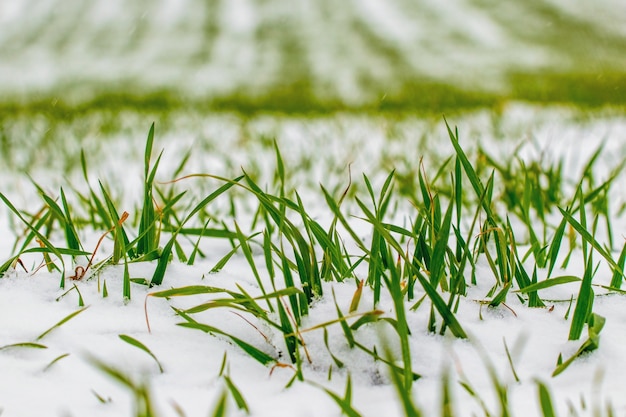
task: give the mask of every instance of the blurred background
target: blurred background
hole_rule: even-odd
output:
[[[625,104],[626,98],[626,3],[622,0],[529,0],[513,2],[494,0],[155,0],[5,0],[0,2],[0,109],[5,115],[26,111],[54,111],[70,113],[87,109],[173,109],[186,106],[203,109],[245,112],[269,111],[292,113],[347,111],[429,111],[499,105],[508,100],[585,105]]]
[[[127,181],[127,172],[140,161],[149,125],[155,121],[157,143],[167,143],[169,157],[178,162],[193,148],[197,170],[236,176],[242,166],[261,175],[264,169],[250,165],[273,159],[273,139],[277,140],[286,158],[293,157],[293,165],[302,167],[332,153],[336,163],[323,171],[325,176],[341,178],[347,164],[358,159],[366,146],[374,149],[383,166],[362,168],[368,172],[398,168],[399,161],[406,161],[407,178],[411,178],[414,162],[448,141],[441,115],[445,114],[452,124],[460,124],[467,139],[519,140],[544,135],[536,133],[558,121],[552,137],[563,137],[564,127],[583,119],[597,120],[604,111],[623,117],[626,99],[626,0],[529,0],[510,2],[489,0],[0,0],[0,175],[4,175],[3,190],[10,186],[17,173],[56,185],[67,183],[67,177],[82,180],[82,154],[95,175]],[[622,123],[600,122],[602,133],[621,129]]]

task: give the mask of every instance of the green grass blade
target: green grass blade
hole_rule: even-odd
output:
[[[287,258],[282,252],[279,255],[281,261],[284,281],[286,288],[294,288],[294,282],[292,274],[290,268],[288,264]],[[301,316],[299,301],[299,297],[295,294],[289,297],[289,301],[296,320],[296,323],[300,324]]]
[[[227,397],[226,392],[223,392],[218,399],[214,407],[213,414],[212,412],[212,417],[226,417],[227,405]]]
[[[43,349],[47,349],[47,346],[38,343],[26,342],[22,342],[24,343],[19,343],[11,344],[3,346],[0,347],[0,350],[3,350],[17,348],[22,348]]]
[[[588,352],[595,350],[599,347],[600,334],[605,324],[605,318],[594,313],[590,313],[588,321],[588,337],[579,348],[575,354],[565,361],[560,361],[552,376],[556,376],[564,371],[575,359]]]
[[[610,286],[617,289],[621,288],[622,283],[624,279],[624,275],[620,271],[624,271],[624,267],[626,263],[626,244],[625,244],[620,254],[619,259],[617,263],[618,269],[614,270]]]
[[[273,290],[276,290],[276,285],[275,281],[276,273],[272,252],[273,254],[273,246],[272,239],[268,230],[266,229],[263,233],[263,250],[264,254],[265,264],[271,283]]]
[[[506,297],[511,286],[511,281],[504,286],[492,300],[489,304],[490,307],[496,307],[505,302],[506,301]]]
[[[150,160],[151,158],[153,146],[154,137],[155,123],[153,122],[150,127],[147,138],[146,143],[144,157],[144,166],[145,170],[144,177],[147,179],[149,175]]]
[[[413,382],[412,375],[411,353],[409,340],[410,332],[406,316],[406,314],[400,274],[395,266],[391,265],[389,269],[390,273],[390,277],[384,276],[386,284],[388,288],[394,304],[394,308],[396,312],[397,323],[396,330],[399,336],[402,355],[404,381],[403,383],[404,389],[410,391]]]
[[[65,233],[67,246],[69,248],[78,250],[82,249],[78,235],[70,214],[69,207],[63,188],[60,189],[60,195],[62,200],[63,208],[60,207],[56,201],[44,193],[42,189],[38,186],[37,186],[44,201],[52,211],[59,222],[63,225]]]
[[[244,350],[248,355],[262,364],[267,365],[277,361],[271,356],[242,340],[212,326],[196,322],[186,322],[178,324],[182,327],[196,329],[208,333],[222,335],[230,339],[234,343]]]
[[[282,303],[278,299],[277,307],[280,321],[281,325],[281,330],[283,334],[284,341],[287,348],[287,351],[292,362],[292,363],[297,364],[298,368],[300,367],[299,359],[298,346],[298,341],[294,333],[294,329],[287,313]]]
[[[222,293],[227,291],[221,288],[199,285],[192,285],[194,286],[189,286],[154,292],[148,294],[147,296],[155,297],[160,298],[167,298],[183,296],[187,296],[205,294]]]
[[[232,257],[233,255],[239,251],[241,245],[237,245],[217,262],[210,271],[210,273],[216,273],[220,271],[228,262]]]
[[[177,230],[180,235],[193,236],[197,236],[200,238],[214,238],[233,239],[237,239],[237,234],[234,232],[227,229],[223,229],[211,228],[207,227],[209,222],[207,221],[204,227],[200,228],[182,228]],[[167,228],[166,231],[172,232],[176,230],[176,229]]]
[[[421,417],[422,415],[419,409],[415,404],[412,397],[410,387],[405,386],[400,372],[395,368],[391,368],[390,373],[392,380],[392,382],[400,398],[400,401],[403,407],[405,416],[408,417]],[[391,359],[393,357],[390,352],[386,352],[386,356]]]
[[[555,286],[569,283],[573,282],[577,282],[581,281],[581,278],[574,276],[561,276],[544,280],[527,286],[515,291],[521,293],[528,293],[548,288]]]
[[[165,276],[166,271],[169,264],[172,252],[172,249],[177,237],[176,232],[170,239],[160,253],[155,271],[150,282],[150,286],[161,285]]]
[[[444,116],[445,124],[452,144],[467,176],[477,196],[481,196],[485,193],[485,189],[473,166],[467,157],[464,151],[459,144],[458,133],[453,133],[447,121]],[[488,221],[495,226],[495,217],[490,205],[491,199],[486,199],[481,201],[483,208],[488,217]]]
[[[247,262],[263,295],[267,294],[255,263],[253,255],[250,247],[247,241],[252,238],[245,236],[236,221],[235,223],[235,227],[237,235],[237,239],[239,240],[239,246],[241,249]],[[272,312],[274,307],[268,302],[268,306]]]
[[[556,417],[557,415],[553,406],[552,401],[552,397],[549,390],[546,385],[538,381],[537,382],[539,399],[540,401],[540,405],[543,417]]]
[[[328,206],[331,210],[336,220],[337,218],[344,228],[350,235],[353,240],[363,252],[369,253],[369,249],[365,246],[363,242],[356,232],[352,228],[342,212],[341,213],[340,206],[334,200],[329,192],[321,185],[321,188]]]
[[[445,264],[445,256],[447,252],[449,236],[450,234],[452,219],[452,214],[454,205],[450,203],[447,210],[440,228],[437,234],[437,239],[433,249],[431,264],[431,271],[430,282],[433,287],[437,287],[439,284],[443,275]]]
[[[128,260],[125,255],[124,260],[123,285],[123,299],[127,301],[131,300],[131,289],[130,282],[131,282],[129,270],[128,265]]]
[[[592,287],[592,280],[593,276],[592,253],[590,253],[586,263],[583,279],[580,288],[575,307],[569,334],[568,340],[577,340],[580,338],[584,325],[587,321],[591,313],[594,299],[594,295]]]
[[[105,187],[103,183],[99,182],[100,189],[104,199],[108,211],[107,220],[108,221],[112,222],[115,228],[114,241],[114,248],[112,257],[112,261],[115,265],[119,262],[126,253],[130,258],[135,258],[136,254],[123,226],[121,223],[121,218],[119,215],[114,203]]]
[[[346,383],[346,391],[343,398],[337,394],[330,390],[326,388],[322,388],[335,402],[341,409],[342,413],[349,417],[361,417],[361,415],[358,411],[354,409],[351,403],[352,392],[351,383],[351,378],[349,374]]]
[[[150,172],[150,163],[154,138],[154,123],[152,123],[149,131],[145,149],[144,168],[144,196],[138,235],[140,236],[137,245],[137,251],[139,256],[152,252],[158,247],[157,219],[153,194],[153,183],[161,156],[161,154]]]
[[[562,214],[567,221],[579,234],[582,237],[583,241],[589,243],[607,262],[613,271],[613,272],[617,272],[623,275],[622,268],[615,262],[610,253],[607,252],[604,248],[589,232],[584,226],[580,223],[569,213],[560,208],[559,209]]]
[[[441,407],[442,411],[441,416],[444,417],[454,417],[455,414],[454,409],[454,404],[452,394],[452,390],[450,372],[447,366],[443,373],[441,388]]]
[[[563,218],[556,230],[553,238],[550,245],[547,257],[549,262],[548,272],[547,277],[551,276],[553,270],[557,260],[560,250],[561,244],[564,234],[567,221],[565,218]]]
[[[54,330],[78,315],[79,314],[85,311],[88,307],[84,307],[71,313],[62,319],[54,325],[48,329],[38,336],[35,340],[38,341],[45,337],[47,335]]]
[[[160,373],[165,372],[160,362],[154,354],[150,350],[148,347],[138,340],[132,337],[127,335],[122,334],[118,337],[125,342],[143,351],[149,355],[156,363],[159,369]]]
[[[333,361],[338,368],[342,369],[345,365],[342,361],[333,354],[330,348],[328,340],[328,332],[326,328],[323,328],[323,338],[325,346],[329,354],[333,360]]]
[[[66,238],[67,240],[68,248],[80,250],[82,247],[77,231],[71,216],[69,206],[63,188],[60,189],[60,194],[63,206],[65,216],[64,217]]]
[[[58,356],[51,361],[43,368],[43,372],[45,372],[47,371],[58,362],[63,359],[71,355],[69,353],[65,353]]]
[[[229,390],[239,409],[245,411],[247,415],[251,412],[248,405],[240,391],[228,375],[224,375],[223,377],[228,389]]]
[[[282,198],[285,193],[284,184],[285,186],[285,171],[283,159],[278,145],[275,139],[273,143],[275,152],[277,165],[276,170],[276,179],[280,185],[280,194]]]
[[[182,223],[181,227],[189,221],[194,216],[201,210],[214,200],[219,196],[224,193],[232,187],[240,182],[240,180],[245,177],[243,175],[231,180],[225,179],[220,178],[221,180],[226,182],[226,183],[213,192],[199,203],[191,210]]]
[[[355,345],[355,339],[352,330],[346,322],[346,319],[341,310],[337,302],[335,294],[334,289],[332,291],[333,299],[339,322],[347,342],[350,348],[353,348]]]

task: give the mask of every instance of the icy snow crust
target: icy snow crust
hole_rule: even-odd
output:
[[[48,349],[9,348],[0,351],[0,407],[6,416],[60,415],[131,416],[130,394],[91,365],[88,357],[95,357],[128,373],[135,380],[148,382],[162,416],[176,416],[176,406],[189,416],[208,415],[225,384],[218,374],[225,352],[228,359],[228,374],[250,405],[252,417],[341,415],[336,403],[311,381],[343,395],[348,371],[353,381],[353,406],[364,416],[400,416],[404,414],[384,366],[357,350],[349,350],[339,325],[328,327],[331,352],[347,365],[343,370],[333,366],[331,381],[326,380],[332,363],[320,330],[303,333],[312,361],[302,369],[307,382],[284,389],[294,370],[262,366],[225,339],[175,325],[182,321],[170,307],[187,308],[207,301],[211,296],[147,300],[147,309],[152,331],[148,332],[144,311],[145,294],[158,290],[200,284],[235,290],[237,284],[253,295],[261,294],[244,256],[237,254],[218,274],[207,273],[231,247],[223,240],[204,239],[202,249],[207,257],[190,266],[172,262],[161,287],[132,286],[132,299],[126,304],[122,299],[122,266],[106,267],[98,276],[76,283],[88,308],[38,341]],[[458,416],[483,415],[479,406],[455,381],[468,381],[483,397],[492,413],[498,412],[488,370],[493,365],[501,382],[510,386],[509,399],[516,416],[539,416],[535,379],[541,379],[551,388],[561,415],[571,406],[588,416],[595,406],[610,400],[618,416],[626,412],[622,383],[626,370],[623,354],[626,341],[626,320],[623,295],[596,296],[594,311],[607,318],[599,349],[579,359],[557,378],[551,378],[559,354],[569,358],[583,341],[567,342],[570,320],[563,319],[569,303],[550,303],[555,309],[531,309],[521,305],[513,294],[507,300],[508,308],[488,309],[480,304],[495,281],[487,265],[478,265],[477,284],[461,302],[457,317],[470,336],[469,341],[426,333],[429,309],[423,306],[408,315],[413,370],[423,376],[414,386],[413,396],[426,415],[439,415],[442,374],[450,371]],[[252,140],[249,146],[234,146],[243,138],[276,137],[292,182],[312,214],[325,226],[331,219],[317,185],[319,181],[338,190],[347,185],[347,165],[351,163],[355,187],[364,171],[379,187],[391,161],[438,161],[453,152],[441,121],[368,119],[340,115],[324,119],[260,118],[241,120],[233,116],[212,116],[186,132],[175,127],[157,134],[156,149],[165,148],[162,169],[156,180],[166,180],[189,146],[194,149],[186,173],[205,172],[227,176],[236,175],[241,167],[262,173],[260,183],[270,185],[275,164],[274,149]],[[487,110],[458,118],[462,144],[470,152],[479,145],[496,155],[508,156],[522,142],[518,155],[524,159],[564,160],[565,176],[574,182],[591,152],[604,143],[604,151],[596,172],[600,179],[626,155],[626,121],[622,116],[587,120],[567,111],[513,106],[504,111],[497,126]],[[0,279],[0,346],[31,341],[64,317],[78,309],[78,293],[74,290],[60,299],[59,275],[40,270],[33,275],[17,268]],[[91,166],[96,176],[116,185],[128,210],[137,205],[143,169],[141,140],[120,136],[120,143],[126,142],[127,153],[98,153]],[[224,308],[193,315],[196,320],[225,330],[273,356],[288,362],[281,334],[252,320],[259,330]],[[354,280],[324,284],[325,297],[314,303],[302,329],[337,318],[330,290],[334,290],[340,308],[346,313],[356,288]],[[11,179],[5,191],[17,207],[34,209],[41,204],[25,177],[4,172],[2,177]],[[380,345],[380,337],[386,337],[394,354],[400,353],[388,325],[367,325],[354,334],[366,346]],[[0,209],[0,252],[4,261],[11,253],[12,239],[8,219],[13,217],[3,205]],[[53,191],[66,182],[42,167],[31,172],[33,179]],[[578,284],[556,287],[542,294],[543,298],[564,300],[578,293]],[[143,342],[163,364],[164,374],[147,354],[119,339],[121,333]],[[216,184],[193,180],[186,185],[199,201]],[[131,277],[151,278],[155,264],[131,264]],[[577,250],[568,270],[556,275],[582,275],[582,257]],[[394,222],[410,221],[412,208],[401,201]],[[242,196],[237,222],[246,229],[251,223]],[[367,241],[372,229],[356,218],[351,220],[360,236]],[[392,301],[385,296],[377,307],[388,317],[394,317]],[[611,188],[615,210],[625,201],[622,187]],[[624,218],[614,218],[617,246],[621,247]],[[593,283],[609,283],[612,274],[603,265]],[[366,288],[359,312],[372,309],[372,293]],[[506,342],[521,382],[515,383],[505,351]],[[112,251],[112,242],[107,239],[97,255],[101,260]],[[254,250],[261,276],[266,277],[262,252]],[[41,258],[24,257],[26,267],[32,271]],[[99,236],[96,232],[83,236],[91,249]],[[300,172],[310,155],[316,156],[309,172]],[[109,297],[103,298],[99,287],[106,281]],[[230,402],[232,415],[244,415]],[[581,397],[588,407],[581,411]]]

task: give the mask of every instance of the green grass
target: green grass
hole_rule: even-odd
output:
[[[557,103],[569,105],[576,105],[586,107],[598,107],[611,105],[623,108],[626,103],[625,97],[626,87],[626,78],[623,73],[610,71],[600,71],[584,73],[538,73],[533,74],[523,73],[512,74],[510,79],[512,87],[511,98],[536,103]]]
[[[20,221],[26,231],[17,237],[12,254],[2,265],[2,275],[15,268],[24,256],[41,256],[48,269],[60,276],[61,288],[67,279],[97,279],[101,270],[124,265],[124,284],[121,298],[130,299],[132,285],[157,286],[147,296],[171,304],[183,327],[204,332],[233,345],[263,366],[279,366],[293,369],[294,374],[287,386],[307,380],[305,364],[310,360],[304,333],[323,331],[328,351],[337,367],[344,367],[343,359],[333,354],[328,342],[327,330],[339,325],[346,348],[363,352],[375,363],[386,364],[406,416],[422,415],[412,387],[421,370],[414,369],[411,333],[421,331],[471,340],[457,311],[459,302],[477,282],[491,288],[485,295],[487,308],[497,308],[513,295],[530,308],[545,308],[541,293],[547,288],[580,281],[580,290],[575,299],[569,339],[578,340],[586,326],[589,336],[575,355],[564,361],[559,357],[554,375],[564,372],[576,358],[597,348],[605,319],[593,312],[597,258],[612,271],[611,285],[602,289],[617,292],[623,280],[624,248],[616,260],[610,245],[595,238],[602,217],[610,238],[611,223],[608,211],[611,187],[625,164],[619,164],[605,182],[596,182],[592,171],[601,149],[591,154],[572,195],[567,196],[560,166],[545,166],[545,161],[498,161],[481,150],[475,155],[465,150],[461,134],[445,122],[453,154],[428,173],[422,165],[418,169],[418,180],[400,193],[394,170],[381,181],[350,179],[348,187],[332,193],[322,186],[317,194],[332,222],[320,224],[305,205],[298,192],[287,187],[291,175],[276,141],[272,143],[275,160],[274,184],[263,189],[247,171],[232,179],[203,172],[184,176],[186,157],[178,166],[175,181],[159,181],[162,153],[153,160],[153,148],[158,139],[154,124],[150,127],[143,155],[143,193],[129,216],[112,197],[104,178],[97,190],[90,186],[82,193],[72,184],[55,196],[33,183],[41,198],[41,209],[34,214],[17,208],[3,193],[0,197],[12,218]],[[199,284],[180,288],[168,288],[167,271],[173,261],[191,264],[204,256],[198,245],[204,241],[223,240],[233,248],[213,269],[226,268],[233,258],[244,259],[261,294],[251,294],[238,284],[236,290]],[[229,310],[250,323],[261,323],[282,335],[282,346],[266,345],[261,347],[212,323],[199,321],[195,315],[217,310]],[[315,302],[330,296],[323,291],[327,282],[355,283],[354,294],[348,310],[333,296],[337,318],[303,330],[304,319],[315,321]],[[135,393],[139,415],[154,415],[148,387],[97,361],[96,366]],[[566,227],[570,242],[568,257],[576,246],[582,251],[583,276],[552,277],[557,260],[561,258]],[[93,254],[85,251],[80,238],[90,228],[113,240],[113,251],[92,267]],[[344,396],[322,387],[345,414],[360,415],[352,406],[351,378],[347,379]],[[366,347],[359,338],[364,329],[374,329],[389,325],[394,337]],[[485,359],[501,409],[499,415],[509,415],[508,390]],[[129,263],[148,261],[156,266],[152,277],[130,278]],[[210,300],[182,310],[173,305],[175,298],[207,295]],[[225,392],[233,396],[240,409],[247,410],[246,402],[228,375],[224,374]],[[199,198],[187,194],[191,181],[210,182],[210,192]],[[119,338],[149,355],[163,372],[160,362],[145,344],[125,334]],[[411,201],[410,223],[394,222],[401,200]],[[429,312],[425,328],[417,329],[409,325],[409,317],[419,310]],[[539,384],[539,396],[544,415],[554,414],[546,386]],[[68,276],[66,264],[85,258],[90,260],[80,275]],[[238,212],[241,204],[256,213],[246,224],[228,215]],[[528,230],[527,241],[520,241],[514,236],[511,218]],[[365,287],[372,296],[373,311],[358,309]],[[451,415],[453,407],[448,384],[443,386],[445,415]],[[35,339],[39,340],[85,309],[75,311]],[[482,396],[466,380],[460,384],[482,404]],[[385,312],[376,309],[383,298],[392,300],[393,310]],[[227,212],[212,209],[213,205],[227,200],[232,208]],[[477,277],[476,268],[481,263],[488,265],[490,273]],[[369,228],[369,237],[364,242],[355,224]],[[27,342],[2,348],[45,347],[36,343]],[[85,181],[90,175],[84,154],[80,159]],[[225,401],[219,401],[215,414],[224,414]],[[388,346],[398,346],[399,357],[392,357]],[[521,186],[511,180],[521,176],[528,180]],[[79,288],[75,285],[65,293],[76,290],[82,304]]]
[[[337,99],[320,96],[306,80],[275,85],[262,92],[253,93],[246,89],[221,96],[204,97],[199,99],[182,96],[175,89],[151,90],[138,90],[132,86],[102,90],[86,86],[91,93],[82,98],[68,99],[62,90],[0,100],[0,123],[24,117],[42,116],[51,120],[66,121],[76,120],[91,114],[98,114],[109,119],[107,130],[113,130],[120,124],[114,119],[119,111],[139,112],[157,119],[162,123],[178,112],[198,112],[202,113],[227,112],[250,116],[258,114],[272,114],[317,116],[341,112],[364,114],[403,114],[440,115],[475,109],[488,108],[498,109],[507,102],[520,101],[545,105],[555,104],[589,108],[613,107],[623,112],[626,105],[626,73],[615,70],[581,72],[541,72],[511,73],[508,77],[508,88],[502,91],[492,91],[450,84],[425,77],[404,80],[400,86],[391,86],[380,93],[376,99],[357,103],[347,103]]]

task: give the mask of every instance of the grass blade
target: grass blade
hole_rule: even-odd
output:
[[[588,337],[573,356],[558,365],[552,375],[554,377],[563,372],[577,358],[583,354],[595,350],[599,347],[599,335],[605,324],[605,318],[592,312],[589,317],[588,324]]]
[[[8,345],[2,346],[1,345],[0,350],[2,350],[17,348],[22,348],[43,349],[47,349],[47,346],[41,344],[29,342],[23,342],[21,343],[10,344]]]
[[[229,390],[239,409],[245,411],[247,415],[251,412],[248,405],[240,391],[232,381],[231,378],[225,375],[223,377],[228,389]]]
[[[607,252],[604,248],[589,232],[584,226],[580,223],[568,212],[560,208],[559,209],[564,217],[567,221],[576,231],[582,237],[583,241],[589,243],[607,262],[615,274],[615,271],[623,276],[624,274],[622,270],[619,265],[615,262],[610,253]]]
[[[48,329],[38,336],[35,340],[39,341],[52,331],[54,330],[86,310],[88,306],[80,309],[71,313],[62,319],[54,325]]]
[[[485,193],[485,189],[473,166],[467,157],[464,151],[459,144],[458,133],[453,133],[447,121],[444,116],[445,124],[452,144],[456,152],[458,158],[477,196],[481,196]],[[491,199],[483,199],[482,204],[483,208],[488,217],[488,221],[495,227],[495,217],[490,205]]]
[[[433,287],[437,287],[441,280],[445,265],[445,255],[447,254],[448,242],[451,228],[452,218],[453,204],[450,203],[447,210],[440,228],[437,234],[437,239],[433,249],[431,264],[431,271],[430,282]]]
[[[127,335],[121,334],[119,338],[129,344],[143,351],[153,358],[157,365],[161,374],[164,372],[163,368],[160,362],[157,358],[143,343],[136,339],[132,337]]]
[[[262,364],[267,365],[277,361],[271,356],[242,340],[238,338],[212,326],[193,321],[195,322],[178,323],[182,327],[196,329],[208,333],[222,335],[230,339],[234,343],[244,350],[248,355]]]
[[[227,397],[226,392],[223,392],[220,396],[214,407],[214,411],[213,412],[212,417],[224,417],[226,416],[227,404]]]
[[[591,314],[594,299],[594,295],[592,287],[592,282],[593,274],[592,270],[593,266],[593,261],[592,252],[590,252],[589,257],[586,261],[585,269],[578,296],[577,298],[569,334],[568,339],[571,340],[578,340],[580,337],[584,326]]]
[[[195,285],[193,286],[189,286],[160,291],[150,293],[146,296],[161,298],[166,298],[182,296],[187,296],[203,294],[222,293],[226,291],[220,288],[201,285]]]
[[[559,277],[556,277],[532,284],[515,291],[521,293],[528,293],[548,288],[559,285],[575,282],[581,281],[581,278],[574,276],[563,276]]]
[[[624,267],[626,263],[626,244],[625,244],[620,255],[617,265],[619,269],[615,269],[612,278],[610,286],[617,289],[621,288],[624,277],[623,273],[620,271],[624,271]]]
[[[152,151],[154,136],[154,123],[152,123],[149,131],[145,149],[144,167],[145,169],[144,198],[140,224],[138,233],[139,237],[137,244],[137,251],[139,256],[152,252],[158,247],[157,219],[153,194],[153,183],[159,163],[162,154],[160,155],[151,171],[150,170],[150,162]]]
[[[539,399],[542,413],[543,417],[556,417],[556,413],[553,406],[552,401],[552,397],[548,388],[541,382],[537,381]]]

